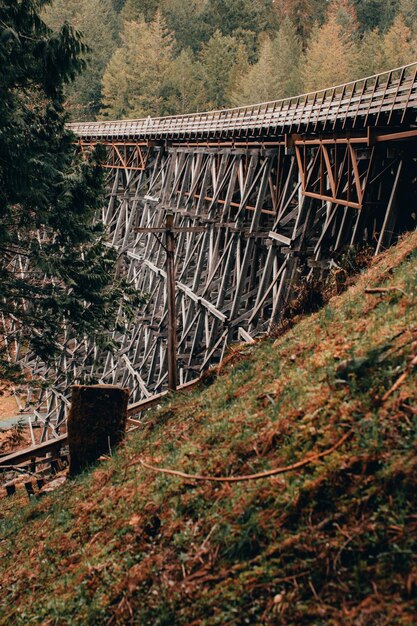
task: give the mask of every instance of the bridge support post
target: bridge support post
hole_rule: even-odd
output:
[[[167,266],[167,314],[168,318],[167,333],[167,347],[168,369],[168,385],[169,389],[175,391],[178,385],[177,356],[177,332],[176,309],[176,293],[175,270],[175,237],[173,229],[174,216],[173,213],[167,213],[166,220],[166,244]]]

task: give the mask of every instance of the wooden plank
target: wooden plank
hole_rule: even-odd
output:
[[[150,397],[128,406],[127,414],[129,418],[156,405],[162,400],[167,397],[170,391],[168,390],[157,394]],[[201,382],[201,377],[194,380],[186,383],[182,385],[178,386],[177,391],[182,392],[191,391],[195,387]]]
[[[0,458],[0,471],[4,471],[4,466],[15,466],[33,458],[37,458],[45,456],[49,453],[59,451],[61,447],[67,444],[67,435],[62,435],[57,438],[38,445],[23,449],[10,454],[4,457]]]
[[[279,242],[283,244],[288,247],[290,247],[292,242],[293,241],[289,238],[281,234],[276,232],[270,231],[268,235],[269,238]]]
[[[254,344],[255,342],[255,340],[251,336],[244,328],[240,327],[239,326],[238,332],[241,339],[245,342],[250,344]]]

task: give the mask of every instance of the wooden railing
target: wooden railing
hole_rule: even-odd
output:
[[[342,85],[282,100],[235,108],[184,115],[142,119],[69,124],[68,128],[81,138],[87,139],[142,138],[178,138],[229,137],[271,135],[282,135],[286,133],[307,132],[354,128],[404,123],[408,110],[417,109],[417,62],[409,65]]]

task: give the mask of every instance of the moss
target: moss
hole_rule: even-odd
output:
[[[416,461],[417,433],[416,370],[408,364],[417,351],[417,311],[416,306],[417,234],[411,234],[376,261],[341,295],[333,298],[323,309],[303,318],[286,333],[232,350],[211,385],[205,384],[188,395],[171,396],[158,410],[148,415],[145,424],[112,459],[40,501],[27,506],[21,496],[0,501],[1,599],[0,624],[120,624],[206,626],[274,625],[411,626],[417,613],[417,482]],[[333,445],[345,431],[353,429],[355,436],[333,454],[298,471],[261,481],[232,484],[196,483],[150,472],[137,463],[138,459],[187,472],[226,476],[253,473],[291,463]],[[365,295],[366,287],[384,286],[389,290],[380,296]],[[404,372],[408,374],[395,392],[385,395]]]

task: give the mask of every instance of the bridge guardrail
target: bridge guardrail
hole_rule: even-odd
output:
[[[417,108],[417,62],[412,64],[376,75],[326,89],[281,100],[240,107],[191,114],[133,120],[107,121],[68,124],[68,128],[81,138],[88,139],[108,138],[188,138],[210,136],[245,136],[249,133],[260,134],[266,130],[272,134],[280,134],[321,130],[334,130],[339,127],[364,128],[372,116],[374,127],[380,123],[390,124],[395,113],[400,115],[400,123],[404,122],[408,110]]]

